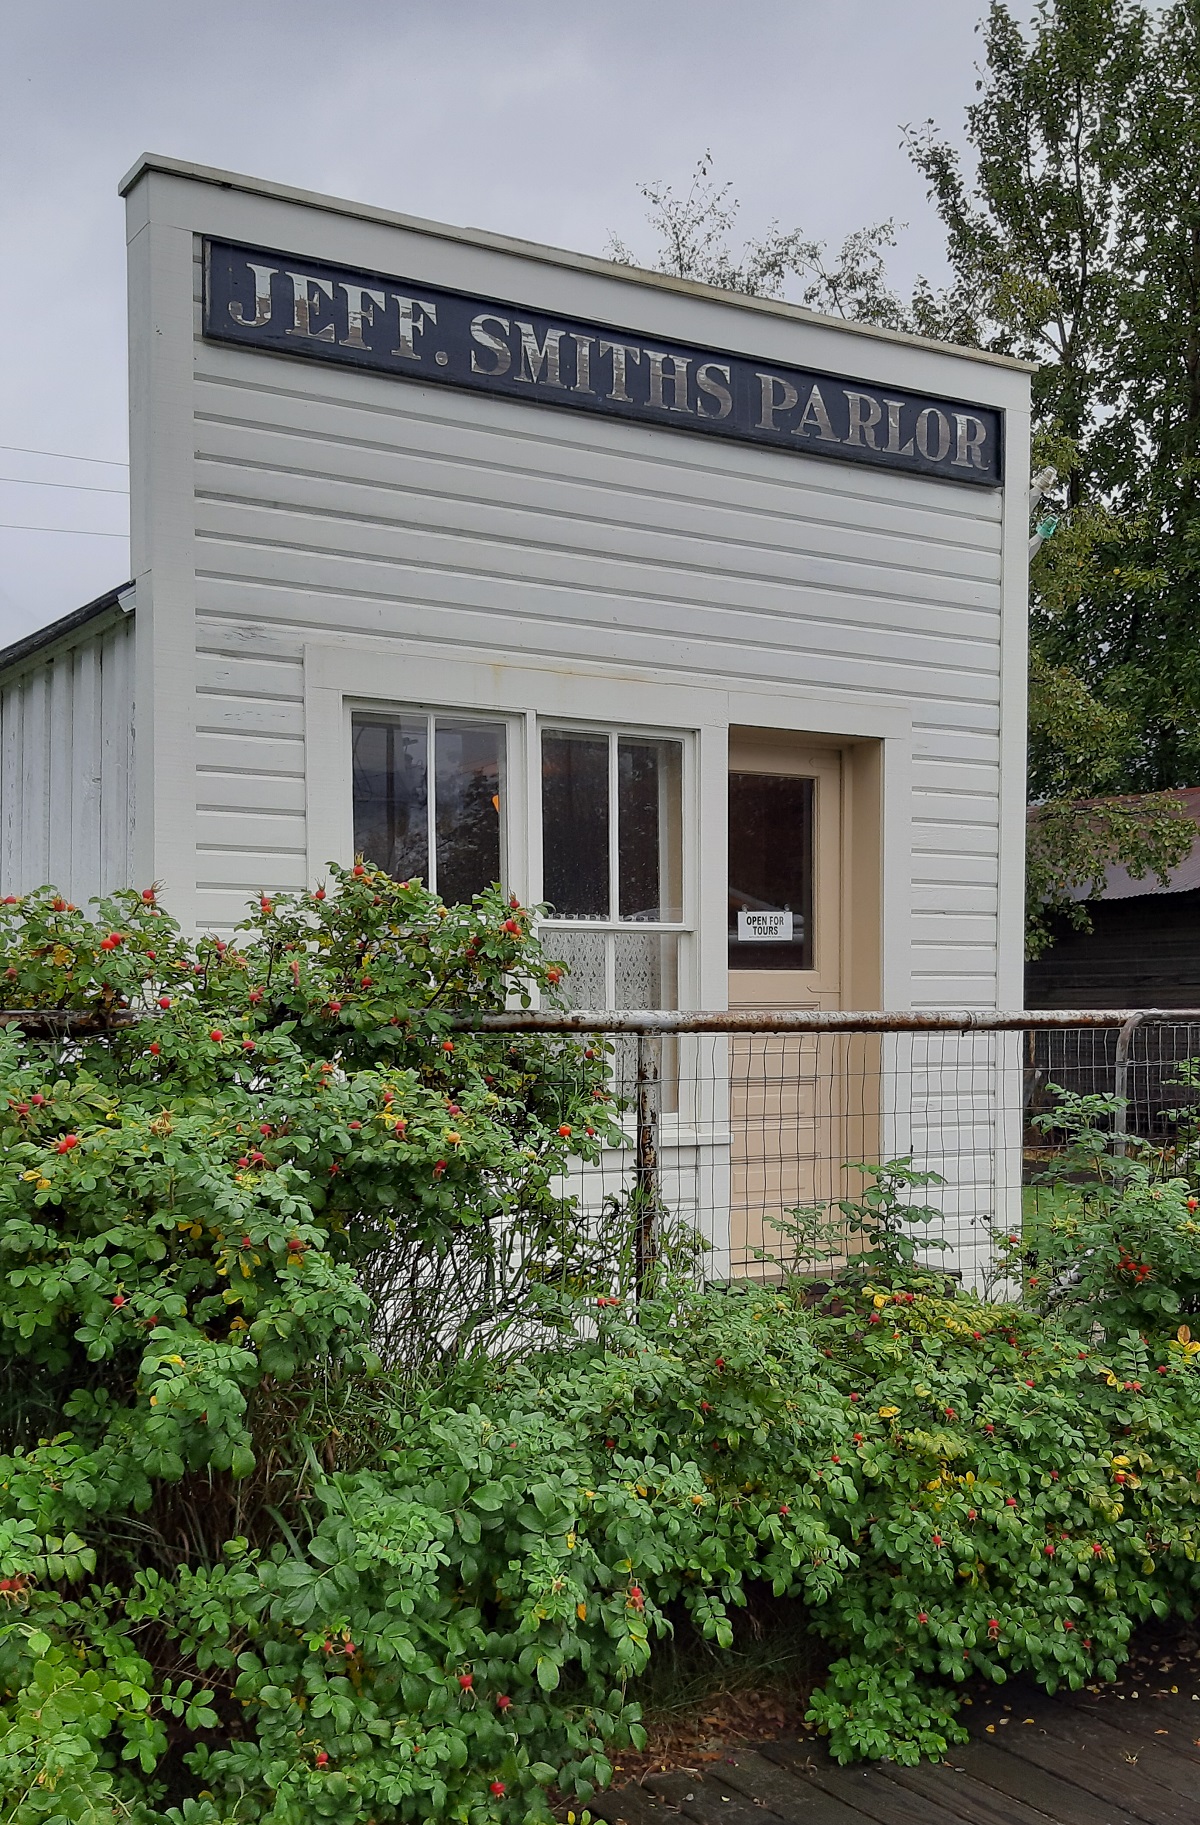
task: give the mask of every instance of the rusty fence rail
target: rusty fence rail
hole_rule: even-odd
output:
[[[1114,1029],[1145,1023],[1200,1024],[1200,1009],[1038,1010],[1010,1012],[984,1010],[914,1011],[832,1011],[815,1009],[651,1010],[506,1010],[491,1014],[465,1013],[452,1022],[459,1030],[502,1032],[662,1034],[772,1032],[1009,1032],[1051,1029]]]

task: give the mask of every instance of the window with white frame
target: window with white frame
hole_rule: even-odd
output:
[[[548,904],[543,941],[569,968],[568,993],[574,1006],[622,1009],[676,1007],[679,999],[680,937],[683,927],[683,742],[677,739],[620,732],[546,728],[541,733],[542,897]]]
[[[502,721],[409,711],[388,715],[363,712],[352,717],[353,822],[355,852],[400,880],[420,878],[448,903],[462,903],[505,876],[506,727]]]

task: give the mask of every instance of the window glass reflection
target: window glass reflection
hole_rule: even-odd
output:
[[[797,776],[731,772],[729,779],[729,966],[736,969],[811,969],[813,965],[812,920],[814,779]],[[754,914],[784,916],[755,919]]]
[[[435,812],[437,892],[447,904],[466,902],[502,877],[501,822],[503,779],[503,729],[497,725],[437,721],[435,736]]]
[[[609,744],[607,738],[554,732],[542,735],[543,894],[555,917],[567,919],[607,919],[611,916],[609,886]]]
[[[352,728],[354,849],[398,880],[422,879],[449,904],[465,902],[501,878],[503,867],[503,811],[505,735],[504,725],[402,713],[399,717],[354,716]],[[435,852],[430,855],[431,826]]]
[[[352,735],[354,851],[398,880],[428,877],[428,781],[427,718],[383,720],[354,719]]]
[[[682,745],[678,742],[621,738],[618,743],[618,875],[620,920],[678,922],[682,916],[680,885]]]

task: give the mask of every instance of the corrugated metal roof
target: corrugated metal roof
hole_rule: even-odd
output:
[[[1124,866],[1113,866],[1107,871],[1106,884],[1100,899],[1107,901],[1185,893],[1200,889],[1200,842],[1194,841],[1191,853],[1169,873],[1167,885],[1163,886],[1156,875],[1149,874],[1139,879],[1133,878]],[[1200,837],[1200,787],[1174,788],[1169,795],[1181,801]],[[1030,807],[1030,815],[1036,815],[1036,807]],[[1136,797],[1131,797],[1126,802],[1137,803]]]

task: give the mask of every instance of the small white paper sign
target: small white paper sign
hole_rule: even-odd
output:
[[[793,913],[788,910],[752,911],[738,910],[738,939],[742,942],[790,942],[793,938]]]

